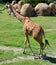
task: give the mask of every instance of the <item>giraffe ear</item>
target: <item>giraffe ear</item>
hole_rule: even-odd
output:
[[[8,4],[9,4],[9,2],[5,3]]]

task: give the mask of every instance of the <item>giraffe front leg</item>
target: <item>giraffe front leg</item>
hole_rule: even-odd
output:
[[[27,39],[28,45],[31,51],[33,56],[35,56],[35,54],[33,52],[32,48],[31,48],[28,36],[27,35]]]
[[[23,53],[25,53],[26,44],[28,43],[28,45],[30,49],[33,54],[34,56],[34,54],[30,45],[29,39],[28,36],[28,32],[26,30],[25,35],[25,40],[24,44],[25,44]]]

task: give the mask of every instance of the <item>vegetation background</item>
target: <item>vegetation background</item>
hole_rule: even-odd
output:
[[[38,3],[43,2],[44,3],[48,3],[56,1],[56,0],[22,0],[23,3],[29,3],[33,6],[34,6]],[[0,0],[0,2],[4,3],[8,2],[12,2],[14,0]],[[15,0],[18,2],[20,0]]]

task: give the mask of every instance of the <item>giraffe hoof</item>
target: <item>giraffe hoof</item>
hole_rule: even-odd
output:
[[[39,56],[35,54],[34,59],[39,59]]]
[[[44,59],[48,58],[47,57],[46,54],[42,55],[43,60]]]
[[[39,59],[43,59],[47,58],[46,54],[42,55],[41,56],[40,54]]]
[[[34,56],[34,59],[39,59],[39,57],[38,56]]]
[[[23,54],[27,54],[24,52],[23,50]]]
[[[32,54],[32,56],[35,56],[35,54]]]
[[[43,59],[44,58],[39,56],[39,59]]]
[[[43,55],[39,55],[39,59],[43,59]]]

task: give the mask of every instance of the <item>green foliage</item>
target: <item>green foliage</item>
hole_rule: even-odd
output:
[[[23,3],[30,3],[33,7],[37,5],[37,4],[42,2],[45,3],[49,3],[53,1],[51,0],[22,0]]]
[[[53,2],[55,0],[51,1],[53,0],[46,0],[47,3]]]
[[[29,3],[33,6],[34,6],[40,1],[38,0],[22,0],[23,3]]]

